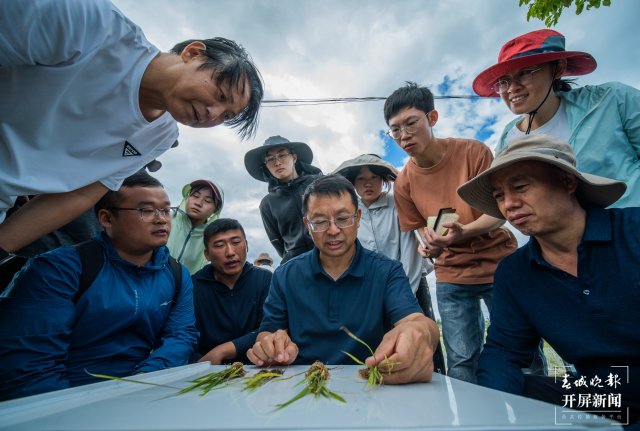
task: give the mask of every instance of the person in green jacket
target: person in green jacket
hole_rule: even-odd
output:
[[[219,218],[224,202],[223,190],[214,182],[209,180],[199,179],[184,186],[182,190],[183,199],[177,210],[172,216],[172,230],[167,245],[171,254],[193,274],[205,266],[207,262],[204,255],[203,234],[206,227],[209,223]]]

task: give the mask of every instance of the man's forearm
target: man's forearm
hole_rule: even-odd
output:
[[[80,189],[64,193],[38,195],[9,217],[0,226],[0,248],[9,252],[17,250],[29,244],[44,235],[72,221],[94,205],[108,190],[102,183],[96,182]]]
[[[463,229],[463,238],[466,239],[484,234],[485,233],[490,232],[504,225],[505,221],[485,214],[484,214],[474,221],[465,225]]]

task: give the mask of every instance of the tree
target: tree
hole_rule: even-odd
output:
[[[585,9],[585,5],[587,10],[593,8],[599,8],[601,5],[606,6],[610,6],[612,0],[519,0],[519,6],[528,5],[527,22],[532,17],[542,20],[549,27],[555,26],[564,8],[568,8],[575,3],[577,16]]]

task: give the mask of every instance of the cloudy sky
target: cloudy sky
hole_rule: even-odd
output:
[[[148,39],[162,50],[167,51],[177,42],[191,38],[226,37],[239,42],[250,52],[264,78],[267,99],[291,99],[387,96],[407,80],[429,86],[436,96],[472,95],[471,83],[477,73],[496,62],[498,52],[503,43],[520,34],[545,27],[539,20],[526,21],[526,8],[520,8],[517,0],[259,0],[112,0],[120,9],[143,29]],[[181,186],[199,178],[210,178],[222,185],[226,198],[222,216],[237,218],[245,226],[249,240],[251,261],[262,251],[278,256],[265,236],[257,206],[267,191],[266,185],[250,177],[243,165],[244,154],[274,134],[309,144],[315,155],[314,163],[328,174],[343,161],[363,153],[378,153],[399,167],[405,162],[404,153],[385,135],[386,127],[382,113],[383,101],[331,105],[262,107],[256,139],[242,142],[233,131],[222,127],[206,130],[181,127],[180,146],[160,157],[163,167],[155,174],[165,185],[174,203],[179,203]],[[640,89],[640,33],[637,22],[640,12],[640,2],[633,0],[615,0],[611,6],[584,12],[577,17],[572,9],[566,10],[555,28],[567,37],[567,49],[590,52],[599,63],[596,72],[578,79],[579,86],[618,80]],[[434,132],[441,137],[455,136],[480,139],[493,148],[501,129],[512,117],[506,106],[495,100],[443,99],[435,101],[440,118]]]

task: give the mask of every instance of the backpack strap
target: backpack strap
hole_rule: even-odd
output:
[[[182,281],[182,266],[176,259],[169,255],[169,265],[171,269],[174,280],[175,287],[174,292],[173,303],[174,307],[181,289]]]
[[[104,258],[102,246],[96,241],[92,239],[91,240],[85,241],[74,246],[80,257],[82,271],[79,280],[79,287],[73,298],[74,305],[88,288],[94,282],[104,263]]]
[[[102,268],[104,263],[104,257],[102,247],[96,240],[88,240],[74,246],[80,257],[82,269],[79,280],[79,287],[73,299],[73,303],[77,303],[78,299],[82,296],[95,280],[98,274]],[[174,295],[173,300],[175,305],[181,288],[182,282],[182,266],[174,257],[169,257],[169,265],[171,269],[174,281]]]

